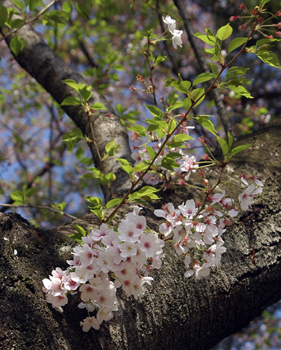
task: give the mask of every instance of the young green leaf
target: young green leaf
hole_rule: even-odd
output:
[[[273,52],[262,50],[257,50],[257,56],[265,63],[276,68],[281,68],[279,61],[277,57]]]
[[[195,79],[193,83],[194,86],[200,83],[201,83],[211,80],[211,79],[216,77],[216,75],[212,73],[208,72],[204,73],[202,73],[198,75]]]
[[[69,96],[67,97],[63,100],[61,104],[62,106],[67,105],[81,105],[82,103],[81,99],[79,97],[73,96]]]
[[[218,132],[216,130],[213,124],[208,118],[202,117],[195,117],[194,119],[201,125],[205,128],[210,132],[216,136]]]
[[[91,108],[93,108],[95,110],[103,110],[104,108],[104,110],[108,109],[102,104],[104,103],[97,102],[93,104],[92,103]]]
[[[194,90],[193,89],[191,96],[191,97],[194,102],[197,101],[195,105],[193,107],[197,106],[201,103],[202,103],[205,98],[205,89],[203,88],[198,88]]]
[[[25,8],[25,3],[23,1],[19,0],[12,0],[12,1],[17,7],[23,11]]]
[[[232,40],[231,41],[228,46],[227,52],[229,53],[233,51],[237,48],[243,45],[248,39],[244,37],[237,37],[239,38],[235,38]]]
[[[224,155],[225,157],[229,152],[229,147],[226,141],[220,137],[216,135],[218,141],[220,145]]]
[[[151,159],[155,159],[154,158],[156,154],[153,148],[148,145],[145,145],[145,147]]]
[[[210,35],[206,35],[202,33],[198,32],[193,35],[195,36],[199,39],[212,46],[215,46],[216,45],[216,41],[215,37],[211,37]]]
[[[6,7],[5,7],[2,5],[0,5],[0,27],[3,27],[8,18],[8,13]]]
[[[253,97],[250,93],[246,88],[242,86],[228,85],[228,88],[233,91],[240,95],[244,96],[248,98],[253,98]]]
[[[114,156],[115,152],[115,139],[106,144],[105,149],[109,157],[110,156]]]
[[[233,142],[233,138],[230,132],[228,130],[228,135],[227,133],[228,137],[228,141],[229,151],[231,149]]]
[[[185,145],[186,141],[188,141],[192,139],[193,139],[190,135],[184,134],[176,134],[171,141],[168,146],[169,148],[184,147],[184,143]]]
[[[146,105],[145,103],[145,107],[150,111],[152,115],[156,117],[161,117],[159,118],[163,117],[163,113],[160,109],[155,106],[151,105]]]
[[[10,48],[12,52],[13,52],[16,57],[20,51],[25,47],[25,40],[17,35],[16,35],[11,39],[10,44]]]
[[[233,149],[232,150],[229,156],[228,157],[229,160],[235,155],[241,152],[251,146],[253,144],[247,144],[249,145],[244,145],[238,146]]]
[[[122,200],[122,198],[115,198],[113,199],[108,202],[107,201],[106,208],[107,209],[108,209],[119,204]]]
[[[216,36],[216,37],[222,41],[225,40],[230,37],[233,31],[233,30],[229,23],[227,25],[223,26],[222,27],[218,29]]]
[[[22,191],[18,190],[11,192],[10,196],[11,198],[14,202],[13,204],[19,204],[17,205],[24,204],[24,196]]]

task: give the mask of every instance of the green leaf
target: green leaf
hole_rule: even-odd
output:
[[[37,192],[37,188],[31,188],[27,189],[26,193],[26,197],[29,198],[34,194]]]
[[[24,196],[22,191],[18,190],[11,192],[10,196],[12,200],[18,204],[24,204]]]
[[[244,37],[237,37],[239,38],[235,38],[229,43],[227,52],[229,53],[233,51],[237,48],[243,45],[248,39]]]
[[[175,120],[173,119],[175,118],[173,118],[169,120],[166,131],[168,132],[166,133],[172,133],[175,129],[177,124]]]
[[[25,8],[25,3],[23,1],[17,0],[12,0],[12,1],[19,9],[24,10]]]
[[[215,128],[213,124],[208,118],[202,117],[195,117],[194,119],[201,125],[205,128],[210,132],[216,136],[217,136],[217,132],[218,133]]]
[[[71,235],[67,236],[71,238],[80,244],[82,243],[82,237],[85,237],[86,236],[86,232],[85,231],[82,227],[78,225],[74,225],[74,227],[77,232],[78,233],[73,234],[69,234]]]
[[[54,203],[51,205],[51,206],[58,211],[60,211],[60,214],[63,215],[63,211],[66,205],[66,202],[63,202],[58,204]]]
[[[30,0],[29,3],[29,7],[31,11],[35,11],[38,6],[42,6],[42,0]]]
[[[152,158],[153,160],[156,154],[153,148],[148,145],[145,145],[145,147],[152,161]]]
[[[3,27],[8,18],[8,12],[6,8],[7,7],[5,7],[2,5],[0,5],[0,27]]]
[[[244,96],[248,98],[253,98],[250,93],[246,88],[242,86],[228,85],[228,88],[233,91],[242,96]]]
[[[225,157],[229,152],[229,147],[226,141],[220,137],[216,135],[218,141],[220,145],[224,155]]]
[[[115,198],[113,199],[108,202],[107,201],[106,208],[107,209],[108,209],[119,204],[120,202],[121,204],[122,198]]]
[[[76,234],[71,234],[67,236],[72,239],[78,243],[80,246],[82,243],[82,238],[80,234],[78,233],[74,233]]]
[[[82,105],[82,102],[80,98],[75,96],[69,96],[67,97],[63,100],[61,104],[62,106],[67,105]]]
[[[93,108],[95,110],[104,110],[102,109],[106,110],[107,109],[102,103],[98,102],[94,103],[92,106],[91,104],[91,108]]]
[[[262,38],[264,39],[259,39],[256,43],[256,47],[263,45],[270,44],[273,42],[278,41],[280,41],[280,39],[274,38],[269,39],[267,38]]]
[[[129,200],[134,200],[141,199],[149,201],[157,199],[159,199],[159,197],[154,193],[160,190],[150,186],[144,186],[139,190],[130,195],[129,196]]]
[[[176,101],[176,102],[172,104],[169,106],[168,106],[167,110],[169,111],[179,108],[183,107],[184,105],[183,101]]]
[[[229,23],[228,24],[218,29],[216,36],[216,37],[222,41],[225,40],[230,37],[233,31],[233,30]]]
[[[121,164],[121,168],[127,173],[131,176],[132,172],[133,172],[133,168],[129,162],[125,159],[120,158],[116,160]]]
[[[20,51],[24,48],[25,44],[25,40],[17,35],[16,35],[11,39],[10,44],[10,48],[13,53],[14,53],[16,57]]]
[[[176,104],[176,102],[178,98],[178,95],[174,92],[176,91],[173,91],[168,95],[167,102],[169,105],[173,105],[175,102]]]
[[[184,100],[184,106],[186,110],[189,110],[190,106],[191,108],[192,103],[191,99],[188,97]]]
[[[73,89],[79,93],[79,89],[80,89],[84,86],[85,86],[84,84],[80,84],[75,82],[75,81],[71,79],[67,79],[65,80],[61,80],[69,86],[73,88]]]
[[[197,101],[195,105],[193,107],[197,106],[201,103],[202,103],[205,98],[205,89],[203,88],[198,88],[192,91],[192,95],[191,97],[194,102]]]
[[[233,142],[233,138],[230,132],[228,130],[228,141],[229,151],[231,149]]]
[[[166,60],[167,56],[163,56],[160,54],[159,54],[154,64],[155,65],[157,65]]]
[[[91,87],[92,86],[86,86],[81,89],[79,89],[79,92],[84,101],[87,102],[90,98],[92,96],[92,92],[90,91]]]
[[[108,173],[105,175],[104,176],[105,181],[109,186],[110,187],[112,183],[116,178],[116,175],[113,173]]]
[[[163,113],[160,109],[155,106],[151,105],[146,105],[145,103],[145,107],[150,111],[153,116],[159,117],[163,117]]]
[[[189,81],[175,81],[171,83],[170,86],[175,88],[177,90],[184,93],[188,94],[191,86],[191,82]]]
[[[146,137],[146,129],[141,125],[135,125],[133,126],[128,128],[128,130],[133,131],[135,131],[138,135],[142,137]]]
[[[201,83],[211,80],[211,79],[216,77],[216,75],[212,73],[206,72],[207,73],[202,73],[198,75],[195,79],[193,83],[194,86],[200,83]]]
[[[261,50],[258,50],[257,53],[256,53],[259,58],[265,63],[276,68],[281,68],[279,61],[277,57],[273,52]]]
[[[216,45],[216,41],[215,37],[211,37],[210,35],[206,35],[199,32],[195,33],[194,36],[195,36],[199,39],[212,46],[215,46]]]
[[[251,146],[253,144],[249,144],[247,145],[243,145],[236,147],[233,149],[232,150],[228,158],[229,159],[230,159],[235,155],[241,152]]]
[[[22,27],[25,23],[25,20],[23,19],[17,18],[15,19],[14,19],[9,23],[12,28],[18,28]],[[24,39],[19,37],[18,37],[20,39]]]
[[[219,74],[219,67],[216,65],[211,63],[210,65],[211,67],[212,73],[216,76],[220,75]]]
[[[269,2],[271,1],[269,0],[260,0],[260,5],[258,5],[262,8]]]
[[[79,234],[81,234],[81,236],[85,237],[86,236],[86,232],[83,227],[82,227],[78,225],[74,225],[74,227]]]
[[[70,14],[71,14],[72,10],[72,5],[70,1],[65,1],[62,6],[62,10],[67,13]]]
[[[115,139],[106,144],[105,149],[109,157],[110,156],[114,156],[115,152]]]
[[[63,135],[63,141],[66,145],[69,152],[70,153],[73,149],[77,143],[83,139],[83,135],[79,128],[74,130],[69,132],[68,132]]]
[[[171,153],[169,153],[162,158],[161,161],[161,165],[165,168],[169,170],[174,171],[175,168],[179,168],[179,164],[173,159],[181,156],[180,154],[175,152],[175,155],[174,155]]]
[[[186,141],[193,139],[190,135],[184,134],[178,134],[174,136],[168,147],[170,148],[183,147]]]
[[[57,10],[53,10],[47,15],[49,16],[45,17],[49,19],[47,20],[51,20],[55,22],[55,23],[62,24],[66,24],[67,21],[69,17],[69,14],[65,12]]]
[[[225,80],[229,80],[235,77],[242,76],[240,75],[245,75],[249,69],[249,68],[240,67],[234,66],[235,67],[231,67],[228,71],[226,75]]]

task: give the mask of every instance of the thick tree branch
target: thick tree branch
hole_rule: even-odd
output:
[[[228,228],[224,236],[227,252],[223,255],[221,266],[204,279],[197,281],[183,278],[185,269],[183,261],[179,259],[172,246],[168,246],[165,251],[166,256],[162,268],[154,274],[155,279],[147,294],[138,300],[126,297],[125,293],[119,292],[119,309],[112,320],[102,326],[99,331],[82,332],[79,323],[86,315],[84,310],[79,310],[75,301],[65,306],[63,314],[58,313],[45,302],[42,293],[41,281],[57,266],[65,267],[64,261],[70,258],[71,249],[73,245],[67,236],[74,231],[73,224],[81,225],[87,230],[98,225],[97,220],[90,214],[69,224],[44,232],[31,226],[16,214],[0,215],[0,281],[6,281],[1,284],[0,294],[2,302],[0,303],[1,341],[4,349],[8,349],[17,343],[17,349],[63,348],[74,350],[86,349],[139,350],[145,349],[152,350],[166,349],[177,350],[207,350],[225,337],[239,330],[268,306],[281,298],[281,247],[280,228],[281,206],[278,194],[281,189],[281,165],[275,154],[280,153],[280,143],[281,125],[277,124],[244,139],[235,145],[252,143],[252,147],[237,155],[232,165],[228,167],[229,178],[239,179],[242,172],[255,173],[265,184],[264,193],[254,204],[252,210],[247,212]],[[171,201],[177,205],[198,194],[176,186],[171,190],[164,191],[165,199],[162,204]],[[159,208],[160,204],[144,206],[144,214],[147,218],[149,226],[157,230],[158,223],[152,213],[155,207]],[[132,208],[124,207],[115,220],[122,218]],[[210,181],[215,181],[217,177],[216,171],[210,170]],[[17,258],[12,254],[15,248],[18,252]]]
[[[78,83],[88,84],[84,77],[71,69],[61,58],[57,56],[32,28],[29,24],[20,29],[17,34],[25,40],[26,44],[23,50],[15,58],[20,65],[44,87],[59,104],[68,96],[75,95],[75,91],[65,84],[62,80],[72,79]],[[114,194],[120,194],[127,190],[130,186],[130,182],[128,176],[121,168],[115,158],[124,158],[131,162],[131,154],[128,142],[127,132],[105,98],[92,88],[92,96],[88,104],[100,102],[106,106],[107,110],[97,111],[92,118],[92,125],[95,136],[95,140],[98,146],[99,152],[102,156],[105,152],[105,145],[109,142],[115,139],[116,145],[120,145],[119,149],[116,153],[116,157],[108,157],[103,163],[104,168],[106,173],[112,173],[116,174],[116,179],[113,185],[115,189]],[[64,106],[64,110],[86,136],[91,139],[90,127],[86,112],[79,106]],[[100,161],[92,144],[89,144],[96,167],[102,169]],[[2,0],[0,3],[7,7],[13,7],[11,0]],[[110,193],[107,188],[103,188],[106,200],[110,197]],[[11,36],[5,40],[9,46]]]
[[[187,12],[186,7],[184,0],[174,0],[174,2],[177,7],[182,18],[184,22],[184,26],[190,43],[200,68],[201,72],[209,72],[208,66],[206,61],[203,55],[201,50],[196,41],[196,39],[193,34],[193,31],[190,19]],[[218,91],[215,89],[210,92],[212,98],[213,98],[217,108],[218,112],[220,118],[226,134],[227,134],[228,130],[232,135],[232,129],[230,121],[227,115],[226,109],[220,96]]]

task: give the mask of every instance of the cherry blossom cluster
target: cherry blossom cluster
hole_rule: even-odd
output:
[[[179,256],[184,255],[184,262],[187,270],[183,276],[190,277],[193,275],[198,279],[209,275],[211,267],[218,266],[221,260],[221,256],[226,250],[222,236],[225,231],[225,227],[231,224],[231,218],[237,216],[238,212],[234,206],[234,200],[230,198],[226,198],[226,193],[224,189],[222,192],[207,197],[203,205],[199,202],[195,203],[193,199],[188,200],[177,208],[176,210],[171,202],[167,204],[161,209],[153,211],[156,216],[164,218],[166,221],[160,225],[159,230],[166,238],[174,240],[174,247]],[[242,210],[246,211],[251,206],[254,195],[261,193],[263,184],[254,176],[248,178],[245,173],[241,179],[242,183],[248,186],[238,197],[240,204]],[[196,172],[194,156],[190,157],[186,156],[187,160],[182,166],[183,170],[188,170],[187,180],[192,170]],[[249,185],[248,180],[255,182]]]
[[[181,30],[177,30],[176,27],[176,20],[172,19],[168,14],[165,18],[163,16],[163,22],[167,24],[170,32],[173,36],[172,39],[172,43],[174,48],[177,49],[177,45],[178,46],[182,47],[182,43],[181,36],[183,33],[183,31]]]
[[[67,294],[77,294],[81,301],[78,308],[86,308],[89,316],[81,322],[82,329],[86,332],[92,328],[99,329],[101,323],[113,317],[113,311],[117,310],[116,288],[122,287],[128,296],[132,296],[136,299],[145,292],[145,283],[151,284],[153,278],[148,276],[149,272],[153,269],[160,269],[162,262],[164,241],[158,238],[156,234],[147,230],[145,217],[139,215],[140,208],[136,206],[132,213],[128,213],[125,219],[121,220],[117,232],[104,223],[97,229],[92,229],[88,236],[82,237],[83,245],[73,248],[73,260],[67,261],[70,266],[66,271],[56,268],[48,279],[43,279],[43,290],[46,294],[46,300],[62,312],[62,306],[66,305],[68,301]]]

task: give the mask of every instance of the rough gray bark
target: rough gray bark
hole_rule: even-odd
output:
[[[188,37],[188,39],[192,48],[197,61],[201,72],[209,72],[208,66],[206,61],[202,53],[201,49],[198,45],[196,41],[197,39],[194,37],[191,22],[187,12],[186,6],[183,0],[174,0],[174,3],[178,9],[179,13],[182,18],[184,22],[184,27]],[[217,108],[218,112],[220,118],[226,134],[227,134],[228,130],[233,136],[232,127],[229,119],[223,102],[217,89],[215,89],[209,92],[214,101]]]
[[[151,349],[200,350],[209,349],[226,336],[240,329],[267,307],[281,298],[281,206],[280,202],[281,174],[280,156],[281,148],[281,125],[280,123],[245,138],[241,142],[252,143],[252,147],[238,155],[228,169],[229,176],[239,178],[243,172],[254,173],[265,183],[264,193],[255,201],[252,209],[237,219],[224,235],[227,251],[223,256],[221,266],[212,272],[210,276],[200,281],[184,278],[184,264],[177,256],[172,247],[167,246],[163,269],[154,273],[155,280],[146,295],[137,301],[126,297],[121,291],[119,295],[119,310],[112,320],[102,326],[99,331],[82,332],[78,323],[85,317],[84,311],[77,308],[77,301],[70,302],[65,308],[65,312],[61,314],[54,310],[45,302],[42,290],[42,280],[57,266],[65,267],[65,260],[69,257],[73,243],[67,237],[73,230],[73,223],[86,227],[98,224],[93,216],[88,214],[76,221],[48,231],[42,231],[31,226],[17,214],[0,214],[0,347],[4,349],[68,349],[74,350],[85,349],[134,350]],[[175,185],[172,189],[162,192],[164,202],[172,201],[177,204],[199,194],[186,191]],[[158,224],[152,214],[153,208],[161,206],[161,202],[145,206],[144,213],[149,219],[149,225],[155,228]],[[125,206],[119,214],[120,219],[129,209]],[[212,170],[209,174],[211,178],[216,178],[216,171]],[[18,257],[14,256],[13,249],[18,249]],[[10,239],[5,241],[3,237]]]
[[[76,96],[75,91],[61,80],[72,79],[78,83],[87,84],[85,78],[80,74],[72,70],[61,58],[57,56],[33,29],[29,24],[20,29],[17,34],[25,40],[26,44],[24,48],[15,58],[18,63],[33,77],[37,80],[50,95],[60,104],[67,96]],[[118,116],[115,115],[113,109],[105,98],[92,88],[92,96],[88,104],[99,102],[104,104],[107,110],[97,111],[92,118],[92,124],[94,132],[94,137],[99,151],[102,157],[105,152],[105,145],[109,142],[115,139],[115,145],[119,144],[120,148],[116,153],[116,158],[124,158],[131,162],[131,154],[128,142],[127,130],[122,125]],[[114,183],[115,195],[122,193],[130,188],[130,182],[127,174],[121,170],[119,163],[112,157],[108,157],[103,163],[104,170],[106,174],[111,172],[117,175],[116,179]],[[63,106],[64,110],[82,132],[85,135],[92,140],[92,136],[87,115],[80,106]],[[89,143],[94,162],[97,168],[102,169],[100,160],[92,143]],[[14,7],[13,3],[9,0],[1,0],[0,3],[7,7]],[[107,199],[111,196],[106,188],[103,188]],[[6,40],[8,46],[13,36],[9,35]],[[110,113],[110,117],[105,115]]]

